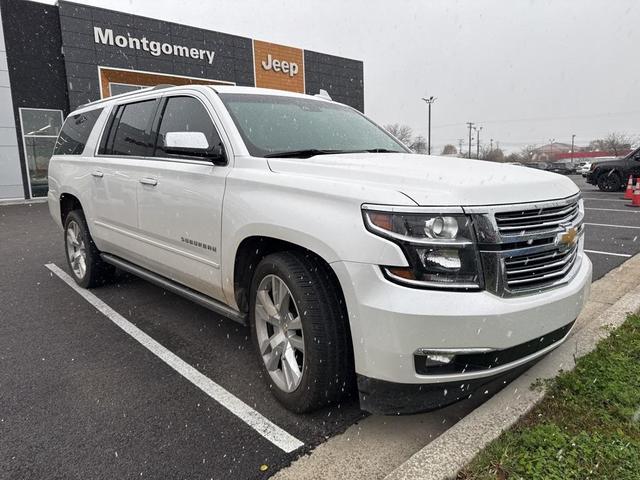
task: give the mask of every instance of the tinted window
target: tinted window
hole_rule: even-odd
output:
[[[197,99],[190,97],[173,97],[168,99],[163,113],[157,142],[158,148],[156,152],[156,156],[173,156],[164,151],[164,137],[167,132],[202,132],[206,137],[210,147],[217,145],[221,142],[209,115],[202,103]]]
[[[111,133],[109,141],[111,147],[107,146],[106,152],[115,155],[151,156],[153,152],[154,140],[151,130],[152,118],[155,112],[156,104],[156,100],[145,101],[133,103],[120,106],[113,128],[116,130]]]
[[[54,151],[54,155],[78,155],[82,154],[89,136],[102,110],[103,109],[96,109],[71,116],[65,121],[60,134],[57,140]]]

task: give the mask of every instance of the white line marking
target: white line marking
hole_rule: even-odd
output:
[[[634,226],[614,225],[609,224],[589,223],[584,223],[584,225],[598,226],[607,227],[623,228],[636,229],[640,229],[640,226]]]
[[[589,250],[585,249],[584,252],[590,253],[607,255],[623,257],[628,258],[632,256],[633,255],[627,254],[625,254],[608,252],[593,250]]]
[[[632,201],[630,200],[626,200],[618,198],[618,199],[598,198],[591,198],[583,197],[584,200],[600,201],[607,202],[618,202],[629,203]]]
[[[636,210],[626,209],[628,210],[618,209],[599,208],[585,207],[585,210],[609,211],[617,212],[634,213],[640,213],[640,211]]]
[[[292,452],[305,444],[285,431],[191,366],[131,323],[89,291],[78,286],[70,276],[55,264],[45,264],[47,268],[56,275],[104,315],[169,366],[243,421],[266,439],[287,453]]]

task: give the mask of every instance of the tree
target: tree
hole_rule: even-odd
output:
[[[418,135],[410,141],[409,148],[414,152],[420,154],[427,154],[427,144],[426,140],[422,135]]]
[[[621,154],[624,150],[630,150],[633,142],[632,138],[624,133],[613,132],[601,139],[597,139],[590,142],[589,149],[593,151],[600,151],[611,152],[615,155]]]
[[[483,149],[481,153],[481,158],[488,161],[497,162],[501,162],[505,161],[504,152],[499,148],[494,148],[491,150],[487,149]]]
[[[525,163],[533,161],[535,151],[538,147],[537,145],[533,144],[529,145],[527,145],[522,148],[519,154],[520,161]]]
[[[458,152],[455,146],[451,144],[448,144],[444,146],[442,150],[441,155],[456,155]]]
[[[412,128],[407,125],[401,125],[396,123],[394,124],[389,124],[384,126],[384,128],[401,142],[408,146],[412,143],[413,132]]]
[[[413,152],[421,154],[427,153],[427,143],[424,137],[418,135],[414,137],[412,128],[407,125],[401,125],[397,123],[393,124],[389,124],[384,126],[385,129],[404,144],[410,148]]]

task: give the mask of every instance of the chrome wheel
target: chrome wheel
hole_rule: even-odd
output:
[[[304,336],[300,313],[289,289],[283,280],[276,275],[270,274],[263,278],[257,289],[255,303],[255,325],[258,344],[262,358],[271,378],[277,387],[284,392],[291,393],[297,389],[303,377],[304,365]]]
[[[84,236],[80,227],[76,221],[72,220],[67,224],[66,241],[67,254],[70,266],[75,276],[79,279],[83,279],[86,273],[86,265],[87,263],[85,241]]]

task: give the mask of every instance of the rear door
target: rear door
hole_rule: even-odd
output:
[[[94,184],[93,193],[93,203],[95,210],[93,223],[102,244],[102,249],[137,263],[144,257],[146,245],[139,231],[137,208],[137,192],[140,178],[144,175],[145,159],[152,156],[155,142],[155,136],[152,128],[159,101],[155,98],[121,104],[114,106],[102,136],[97,157],[98,162],[92,172]]]
[[[140,232],[146,238],[145,266],[163,275],[217,299],[223,299],[219,266],[222,205],[226,178],[229,172],[229,165],[214,165],[211,160],[194,154],[171,154],[164,149],[164,139],[167,132],[203,132],[210,146],[219,145],[222,141],[216,127],[214,110],[206,97],[198,92],[192,92],[165,97],[160,106],[155,128],[158,132],[154,156],[146,160],[138,179],[138,221]]]

